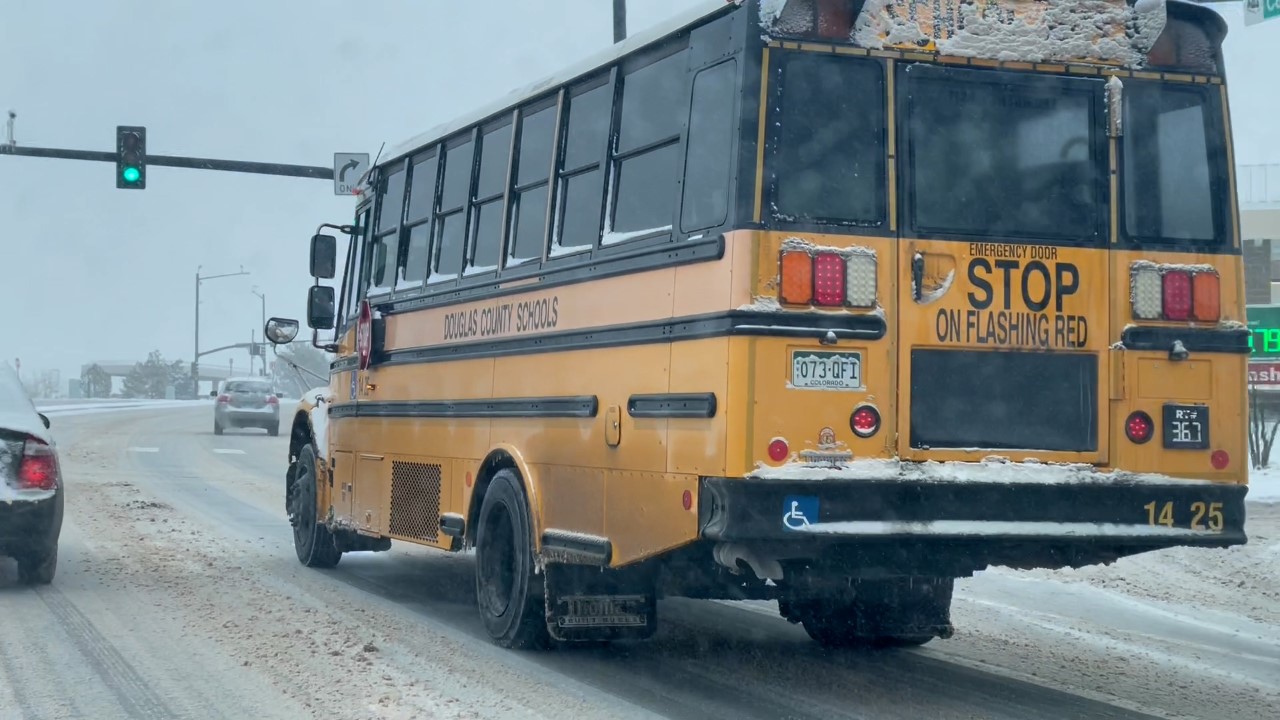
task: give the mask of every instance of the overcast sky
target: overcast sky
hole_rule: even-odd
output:
[[[333,0],[107,0],[42,0],[6,3],[0,22],[0,108],[18,111],[16,140],[25,145],[111,150],[117,123],[147,126],[148,152],[328,166],[335,151],[375,152],[485,103],[611,44],[610,0],[404,0],[356,3]],[[266,291],[268,315],[303,315],[308,237],[319,222],[349,221],[353,204],[324,181],[151,167],[146,191],[116,190],[113,164],[0,156],[0,306],[4,316],[0,358],[21,357],[24,372],[57,367],[65,378],[78,375],[81,363],[97,360],[138,360],[155,348],[171,359],[191,359],[194,275],[249,270],[252,276],[209,281],[202,290],[202,348],[245,341],[259,325],[260,302],[250,289]],[[1226,49],[1239,163],[1280,163],[1280,143],[1275,140],[1280,104],[1274,48],[1280,47],[1280,20],[1245,28],[1239,5],[1217,5],[1232,27]],[[630,0],[630,31],[637,32],[702,0]]]

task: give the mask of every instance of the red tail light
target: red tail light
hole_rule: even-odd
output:
[[[53,490],[57,488],[59,479],[59,470],[55,453],[52,448],[43,442],[35,439],[28,439],[25,444],[23,457],[20,466],[18,476],[20,489],[45,490]]]
[[[768,447],[768,454],[771,460],[775,462],[781,462],[787,458],[790,452],[788,444],[784,439],[778,438],[774,438],[770,443]]]
[[[230,402],[230,398],[227,394],[223,394],[218,396],[217,403],[222,404],[226,404]]]
[[[1163,311],[1166,319],[1177,321],[1189,320],[1191,316],[1192,304],[1192,282],[1190,273],[1183,271],[1171,271],[1164,274],[1163,279]]]
[[[268,395],[266,402],[270,405],[278,405],[280,400],[274,395]]]
[[[845,260],[840,256],[833,253],[819,253],[813,258],[814,292],[814,303],[823,306],[840,306],[844,304],[845,294]]]
[[[1150,416],[1146,413],[1142,411],[1137,411],[1130,414],[1126,421],[1125,428],[1126,435],[1130,441],[1136,444],[1143,444],[1149,441],[1152,437],[1154,429],[1154,425]]]
[[[850,419],[850,427],[856,435],[862,438],[868,438],[872,436],[878,431],[881,421],[880,415],[876,409],[870,406],[861,406],[855,410]]]

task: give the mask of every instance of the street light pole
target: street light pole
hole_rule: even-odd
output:
[[[626,0],[614,0],[613,5],[613,21],[614,43],[619,43],[626,39],[627,35],[626,28]]]
[[[259,328],[264,330],[264,347],[266,342],[265,333],[265,293],[260,293],[256,287],[251,289],[251,293],[259,298],[261,302],[261,323]],[[266,361],[265,352],[261,355],[261,362],[262,366],[261,375],[266,377]]]
[[[193,386],[193,393],[197,398],[199,394],[199,386],[198,359],[200,355],[199,350],[199,319],[200,289],[202,281],[251,274],[247,271],[244,271],[242,266],[239,272],[207,276],[200,276],[202,266],[198,266],[195,276],[195,308],[193,357],[191,363],[191,371]]]

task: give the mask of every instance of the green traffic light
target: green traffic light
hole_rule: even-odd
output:
[[[140,170],[136,167],[129,166],[124,169],[122,174],[123,178],[126,182],[133,183],[137,182],[140,178]]]

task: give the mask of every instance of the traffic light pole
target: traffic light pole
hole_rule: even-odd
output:
[[[196,169],[308,178],[333,181],[333,169],[329,167],[243,161],[183,156],[149,155],[144,158],[147,165]],[[115,163],[118,158],[117,152],[105,152],[9,145],[0,143],[0,155],[9,155]]]

